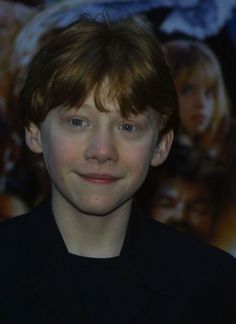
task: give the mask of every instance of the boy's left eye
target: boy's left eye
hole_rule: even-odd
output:
[[[78,118],[73,118],[69,121],[72,126],[77,127],[87,127],[89,126],[89,122],[85,120]]]
[[[137,130],[137,126],[135,124],[129,123],[123,123],[120,125],[120,129],[125,132],[131,133],[136,131]]]

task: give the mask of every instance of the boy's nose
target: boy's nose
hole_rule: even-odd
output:
[[[93,135],[88,144],[85,154],[86,159],[92,159],[96,160],[101,163],[103,163],[107,161],[111,161],[116,162],[118,158],[118,152],[116,146],[115,140],[113,135],[108,133],[109,132],[97,132],[97,133]]]

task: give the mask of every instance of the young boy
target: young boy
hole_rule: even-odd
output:
[[[120,22],[97,21],[91,18],[82,18],[59,35],[38,54],[32,64],[22,95],[21,111],[26,130],[26,141],[30,149],[37,154],[41,154],[51,182],[51,195],[49,199],[30,213],[1,224],[0,231],[0,323],[65,323],[97,323],[180,323],[235,323],[236,295],[236,266],[233,258],[225,253],[205,245],[190,237],[152,220],[140,210],[134,201],[134,195],[145,179],[150,166],[158,166],[165,160],[170,149],[178,116],[178,102],[172,79],[158,42],[152,34],[144,30],[133,19]]]

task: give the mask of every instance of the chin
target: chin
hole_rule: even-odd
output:
[[[89,202],[83,205],[83,204],[78,205],[78,204],[75,206],[77,210],[83,214],[90,216],[104,217],[107,216],[112,213],[118,208],[119,208],[119,205],[111,205],[109,206],[106,202],[97,204],[96,204]]]
[[[108,209],[91,208],[89,209],[80,209],[80,213],[81,212],[86,215],[93,217],[105,217],[110,215],[115,209],[108,210]]]

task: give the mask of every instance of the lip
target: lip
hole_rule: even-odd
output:
[[[88,182],[96,184],[111,184],[119,180],[121,178],[112,175],[101,173],[90,173],[86,174],[79,174],[82,179]]]

